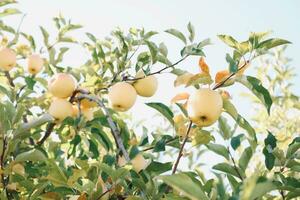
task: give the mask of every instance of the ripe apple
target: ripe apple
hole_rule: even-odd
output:
[[[49,108],[49,113],[59,122],[64,120],[65,118],[73,115],[74,111],[71,103],[65,99],[58,98],[54,98]]]
[[[27,62],[28,70],[29,73],[34,75],[38,73],[42,70],[44,63],[44,62],[43,58],[39,57],[41,56],[37,54],[33,54],[31,55],[27,58]]]
[[[2,48],[0,51],[0,69],[2,69],[4,71],[10,71],[16,64],[16,54],[12,49],[6,48]]]
[[[134,104],[136,100],[137,95],[136,91],[132,85],[128,83],[124,82],[119,82],[110,87],[109,90],[108,96],[110,104],[110,105],[114,110],[123,112],[129,110]]]
[[[137,154],[131,161],[133,168],[137,173],[144,169],[148,166],[149,163],[147,161],[143,156],[142,154]]]
[[[79,113],[79,109],[77,104],[73,104],[72,106],[73,112],[72,116],[76,118],[77,117]]]
[[[59,73],[50,79],[50,80],[48,84],[48,88],[50,92],[51,93],[56,97],[62,98],[66,98],[72,95],[72,94],[76,88],[76,83],[75,79],[72,75],[64,73]]]
[[[192,122],[196,124],[201,127],[204,127],[212,125],[219,117],[222,111],[223,103],[223,101],[221,95],[216,91],[206,88],[205,89],[201,89],[194,91],[194,92],[189,98],[187,104],[187,109],[188,115]]]
[[[158,83],[157,78],[153,75],[147,76],[145,77],[145,74],[144,74],[143,70],[139,70],[136,75],[136,78],[140,78],[144,77],[143,79],[140,79],[133,83],[133,85],[136,91],[139,96],[148,97],[150,97],[154,95],[157,90],[158,86]]]

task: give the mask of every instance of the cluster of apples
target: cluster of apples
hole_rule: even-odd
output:
[[[77,87],[77,83],[75,79],[71,74],[63,73],[58,73],[52,77],[48,83],[48,90],[53,96],[53,98],[49,108],[49,113],[55,118],[57,122],[61,122],[68,117],[77,117],[79,112],[78,104],[73,104],[68,100],[74,93]],[[93,120],[94,107],[98,104],[87,99],[83,99],[80,103],[81,114],[86,117],[87,120]]]
[[[129,110],[134,104],[138,95],[144,97],[150,97],[154,95],[156,91],[158,86],[158,82],[156,77],[154,75],[146,76],[143,70],[139,70],[136,75],[137,81],[133,82],[132,84],[127,82],[119,82],[115,84],[111,87],[110,86],[108,96],[110,104],[110,105],[114,110],[123,112]]]
[[[0,69],[7,72],[11,70],[16,66],[17,62],[17,56],[14,50],[5,47],[0,50]],[[30,74],[34,75],[38,73],[43,69],[44,61],[42,57],[40,55],[36,54],[32,54],[27,57],[27,69]]]

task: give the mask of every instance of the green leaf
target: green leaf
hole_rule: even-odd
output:
[[[245,149],[242,154],[239,160],[239,167],[244,171],[245,171],[253,154],[252,149],[253,148],[249,147]]]
[[[232,135],[233,134],[230,128],[230,127],[227,122],[227,119],[221,116],[220,116],[218,120],[218,124],[219,132],[223,138],[224,139],[226,140],[229,139]]]
[[[7,16],[16,14],[20,14],[21,12],[17,9],[11,8],[10,8],[3,10],[0,14],[0,18]]]
[[[244,135],[242,134],[240,134],[236,136],[231,139],[231,147],[235,150],[239,147],[241,143],[241,139],[242,139]]]
[[[238,70],[238,65],[236,61],[234,60],[233,59],[227,52],[226,56],[226,60],[229,64],[229,72],[232,73],[236,73]]]
[[[264,140],[265,146],[263,149],[263,153],[265,156],[265,164],[268,170],[270,170],[274,167],[275,161],[275,156],[273,155],[273,151],[276,146],[277,146],[276,142],[277,142],[276,138],[273,136],[271,132],[269,132],[267,138]]]
[[[211,84],[213,81],[210,75],[206,73],[199,73],[195,75],[190,78],[188,82],[187,82],[185,87],[188,87],[193,85],[194,87],[194,85],[203,84]]]
[[[262,84],[260,80],[254,77],[248,76],[242,76],[236,79],[239,82],[245,86],[253,92],[261,101],[265,106],[266,107],[269,114],[270,114],[270,110],[272,105],[272,99],[267,89],[262,86]]]
[[[146,168],[146,171],[150,173],[154,176],[156,176],[168,171],[172,169],[173,163],[171,162],[162,163],[154,161]]]
[[[209,131],[203,130],[199,128],[197,128],[193,131],[195,134],[192,140],[192,144],[194,145],[207,144],[214,139],[211,135]]]
[[[264,195],[269,192],[278,188],[271,182],[269,181],[265,182],[263,182],[257,183],[251,193],[249,200],[253,200],[263,196]]]
[[[185,45],[187,42],[186,38],[183,33],[182,33],[179,31],[175,29],[169,29],[164,32],[166,32],[178,38],[182,41],[183,41]]]
[[[155,63],[157,59],[158,49],[158,48],[154,42],[146,41],[146,43],[150,51],[152,60],[152,63]]]
[[[226,44],[231,47],[236,49],[238,45],[238,43],[232,36],[226,35],[218,35],[219,40],[220,39]]]
[[[181,52],[181,56],[191,55],[198,56],[205,56],[205,55],[201,47],[199,47],[195,44],[193,44],[191,45],[186,46],[181,50],[180,54]]]
[[[95,43],[97,42],[97,38],[92,34],[87,32],[85,33],[89,39]]]
[[[165,117],[167,118],[172,125],[174,125],[174,123],[173,119],[174,115],[172,111],[171,111],[169,107],[168,107],[162,103],[156,102],[152,102],[150,103],[146,103],[146,105],[153,108],[159,112]]]
[[[227,163],[220,163],[218,164],[213,166],[213,169],[224,172],[227,174],[233,175],[234,176],[240,178],[239,174],[242,176],[243,179],[245,176],[244,172],[241,171],[242,170],[237,167],[237,169],[234,168],[234,167]],[[238,174],[236,170],[240,171],[238,172],[240,173]]]
[[[42,161],[46,161],[47,159],[47,158],[40,150],[36,149],[32,149],[32,150],[27,151],[19,154],[17,155],[15,161],[18,162],[32,161],[33,162]]]
[[[49,47],[49,33],[45,30],[47,29],[45,29],[41,26],[40,25],[40,29],[42,33],[44,39],[44,43],[46,47]]]
[[[190,21],[187,26],[187,28],[190,34],[189,37],[190,42],[193,42],[195,37],[195,31],[194,27],[191,23]]]
[[[26,78],[25,76],[25,80],[27,87],[31,90],[33,90],[33,88],[36,82],[33,77],[31,77],[27,76]]]
[[[187,175],[182,173],[179,173],[177,174],[165,176],[159,176],[158,179],[160,179],[164,182],[172,187],[179,192],[180,192],[185,196],[193,200],[209,200],[209,199],[197,184],[193,182],[191,178]]]
[[[153,36],[159,33],[155,31],[151,31],[147,32],[144,36],[144,39],[148,39]]]
[[[269,49],[282,45],[286,44],[290,44],[292,42],[282,39],[276,38],[273,38],[266,40],[258,44],[257,48],[268,49]]]
[[[206,145],[208,149],[209,149],[217,154],[223,156],[225,159],[229,160],[229,154],[227,148],[225,146],[218,144],[216,144],[210,143]]]
[[[132,146],[132,147],[129,152],[129,156],[131,160],[132,159],[136,157],[140,152],[138,148],[136,146]]]
[[[294,153],[298,151],[299,148],[300,150],[300,142],[295,142],[297,143],[294,143],[290,145],[289,146],[287,150],[286,156],[287,158],[291,158],[294,154]]]
[[[160,43],[159,45],[159,49],[160,53],[164,55],[165,56],[169,55],[168,54],[168,50],[165,44],[164,43]]]

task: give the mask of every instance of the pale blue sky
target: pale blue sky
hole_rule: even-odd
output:
[[[180,30],[186,31],[186,25],[190,21],[194,24],[196,31],[196,40],[201,40],[210,37],[215,45],[207,47],[205,51],[207,55],[207,61],[213,72],[226,68],[225,54],[232,51],[217,39],[216,35],[221,34],[229,34],[240,40],[246,39],[250,31],[264,31],[273,30],[274,32],[272,36],[287,39],[293,43],[286,51],[289,57],[293,59],[292,65],[300,72],[300,1],[296,0],[225,0],[185,0],[110,0],[106,1],[102,0],[21,0],[19,6],[20,10],[27,14],[21,29],[27,32],[40,35],[38,26],[42,25],[49,28],[52,24],[51,18],[61,12],[68,18],[85,26],[83,32],[78,32],[77,36],[81,38],[84,32],[91,32],[100,38],[106,36],[114,28],[118,26],[125,29],[131,27],[145,27],[146,30],[156,30],[161,32],[168,28],[176,28]],[[173,90],[173,84],[174,76],[170,75],[164,75],[159,78],[160,86],[156,95],[150,99],[145,99],[139,98],[139,100],[133,109],[133,118],[140,119],[142,115],[147,119],[147,123],[153,125],[157,123],[151,117],[155,112],[145,106],[142,102],[157,101],[162,101],[166,103],[174,96],[177,91],[184,91],[181,89]],[[169,48],[171,60],[176,61],[179,57],[179,52],[182,47],[182,43],[163,33],[161,36],[156,37],[158,41],[164,40]],[[234,98],[233,100],[243,116],[249,117],[249,104],[246,100],[239,97],[241,90],[246,91],[245,88],[235,86],[230,91]],[[85,52],[74,49],[67,57],[66,64],[76,66],[84,62]],[[192,72],[197,72],[197,58],[192,58],[179,66]],[[295,90],[300,93],[299,77],[297,77]],[[10,19],[12,24],[18,24],[19,20],[15,17]],[[251,69],[246,73],[251,74]]]

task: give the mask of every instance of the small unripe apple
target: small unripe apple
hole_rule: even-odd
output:
[[[50,93],[56,97],[62,98],[66,98],[72,95],[72,94],[76,88],[76,83],[75,79],[72,75],[64,73],[59,73],[52,77],[48,84],[48,88]]]
[[[207,88],[205,89],[200,89],[195,91],[189,98],[187,104],[187,109],[188,115],[192,122],[196,124],[201,127],[204,127],[209,126],[216,122],[220,116],[221,112],[222,112],[223,102],[221,95],[216,91]]]
[[[148,166],[149,163],[147,161],[143,156],[142,154],[137,154],[131,161],[133,168],[137,173],[144,169]]]
[[[4,71],[10,71],[16,64],[16,54],[12,49],[6,48],[2,48],[0,51],[0,69],[2,69]]]
[[[22,176],[26,175],[25,174],[25,169],[23,165],[18,163],[14,165],[13,164],[12,170],[13,172]]]
[[[37,54],[34,54],[30,55],[27,59],[27,63],[28,71],[29,73],[34,75],[38,73],[42,70],[44,63],[44,62],[43,58],[39,57],[41,56]]]
[[[73,115],[74,111],[71,103],[65,99],[58,98],[54,98],[49,108],[49,114],[53,116],[56,120],[61,121],[63,121],[65,118],[70,117]]]
[[[126,111],[130,109],[134,104],[136,100],[137,95],[136,91],[132,85],[128,83],[124,82],[119,82],[110,87],[109,90],[108,96],[110,104],[110,105],[114,110],[119,111]]]
[[[146,78],[144,73],[143,70],[137,71],[136,78],[141,78],[143,79],[140,79],[133,83],[133,85],[136,91],[139,96],[148,97],[150,97],[154,95],[157,90],[158,86],[158,82],[157,79],[154,75],[146,76]],[[144,79],[141,77],[145,77]]]

